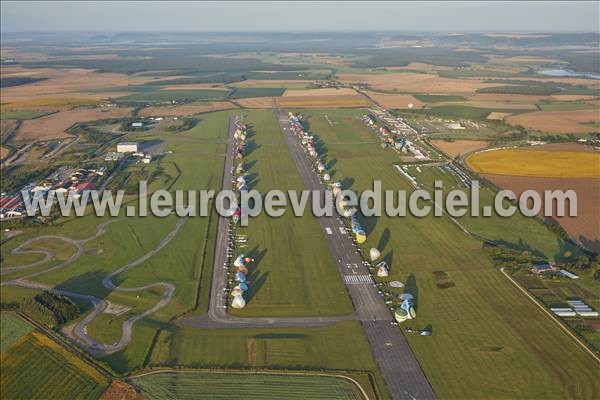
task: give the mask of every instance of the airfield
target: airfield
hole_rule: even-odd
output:
[[[582,203],[582,217],[550,227],[537,218],[513,217],[357,217],[367,239],[358,244],[345,217],[284,216],[275,218],[260,214],[242,228],[212,209],[208,217],[126,217],[124,208],[118,218],[92,216],[60,218],[46,224],[28,224],[20,218],[3,221],[1,282],[3,391],[6,364],[6,388],[17,397],[41,395],[33,387],[24,392],[23,377],[33,378],[34,348],[47,348],[44,365],[57,365],[67,385],[55,388],[57,397],[98,397],[108,386],[117,391],[120,383],[148,398],[189,397],[210,385],[207,396],[257,396],[279,398],[290,388],[311,398],[581,398],[597,398],[598,333],[594,318],[560,319],[545,311],[576,297],[600,309],[594,267],[599,233],[584,221],[598,219],[595,196]],[[345,58],[305,53],[282,55],[252,53],[261,62],[240,81],[224,82],[236,74],[191,76],[175,71],[165,76],[151,76],[142,71],[114,71],[110,59],[103,60],[104,70],[9,67],[2,73],[12,77],[47,76],[45,80],[3,89],[2,120],[3,169],[10,177],[5,186],[11,193],[29,181],[44,182],[49,172],[68,165],[109,165],[106,175],[92,182],[103,188],[127,188],[126,205],[136,205],[136,181],[148,178],[149,190],[234,189],[238,175],[236,123],[245,123],[244,174],[248,187],[259,191],[315,189],[324,193],[334,181],[357,192],[372,188],[373,179],[381,180],[383,189],[433,190],[433,181],[442,180],[445,189],[466,188],[466,182],[481,177],[481,206],[492,204],[497,188],[577,188],[591,193],[598,181],[595,120],[597,80],[522,76],[527,61],[499,56],[491,66],[479,60],[471,69],[425,61],[372,71]],[[81,312],[65,323],[40,322],[21,310],[21,301],[45,290],[73,299]],[[232,308],[233,260],[243,252],[249,259],[244,308]],[[122,142],[149,143],[150,163],[128,158],[106,162],[105,155]],[[302,128],[313,137],[318,158],[331,178],[327,181],[295,131],[290,114],[301,117]],[[551,262],[578,274],[578,280],[533,275],[530,265]],[[394,313],[403,292],[412,294],[417,317],[398,324]],[[573,110],[578,114],[554,130],[538,124],[538,115],[551,118]],[[300,60],[320,63],[308,71],[264,70]],[[389,268],[388,277],[380,277],[368,253],[376,247]],[[530,145],[564,133],[575,135],[569,143]],[[411,154],[386,141],[394,135],[414,144]],[[404,124],[397,134],[381,133],[387,120]],[[547,94],[557,85],[564,85],[570,94]],[[527,86],[537,93],[521,94]],[[528,137],[518,136],[525,125]],[[389,285],[401,281],[403,289]]]

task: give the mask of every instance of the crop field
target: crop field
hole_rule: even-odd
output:
[[[292,90],[287,90],[282,97],[276,99],[279,106],[283,108],[347,108],[366,107],[370,105],[369,100],[352,89],[346,88],[338,89],[328,88],[326,89]]]
[[[479,152],[468,156],[466,162],[473,170],[479,173],[518,176],[530,176],[560,178],[600,178],[600,152],[562,151],[554,151],[532,150],[524,148],[505,149]]]
[[[236,106],[229,102],[224,101],[222,102],[200,102],[175,106],[165,107],[147,107],[140,110],[139,115],[143,117],[154,116],[189,116],[204,113],[229,109],[232,108],[236,108]]]
[[[493,112],[502,112],[513,113],[518,110],[506,110],[494,108],[481,108],[464,105],[436,105],[435,107],[419,110],[411,110],[410,112],[436,116],[444,118],[461,118],[475,120],[486,120],[489,114]]]
[[[505,117],[512,115],[511,113],[503,112],[491,112],[486,118],[486,119],[491,120],[496,120],[500,121],[504,120]]]
[[[259,97],[255,98],[248,98],[236,99],[234,102],[245,108],[256,108],[260,109],[267,108],[272,108],[277,107],[277,98],[273,97]]]
[[[425,103],[420,100],[416,96],[400,94],[390,94],[368,91],[367,94],[370,98],[384,108],[395,109],[422,108]]]
[[[486,141],[476,140],[456,140],[452,141],[438,140],[432,140],[431,143],[451,158],[484,148],[490,143]]]
[[[4,121],[34,119],[48,114],[50,111],[20,110],[10,111],[6,111],[2,110],[0,114],[0,120]]]
[[[498,187],[511,190],[518,196],[526,190],[536,190],[542,197],[544,190],[574,190],[577,194],[577,217],[553,217],[567,232],[571,236],[580,242],[587,248],[596,252],[600,252],[600,230],[597,225],[589,222],[600,220],[600,214],[597,205],[600,200],[600,181],[596,178],[553,178],[522,176],[483,174],[484,177],[492,182]],[[555,205],[553,214],[556,215]]]
[[[33,332],[28,335],[13,345],[8,352],[2,354],[1,371],[2,397],[10,399],[55,398],[88,399],[98,397],[108,385],[107,380],[91,366],[66,350],[61,346],[41,333]]]
[[[513,125],[519,125],[542,132],[551,133],[560,133],[583,134],[597,132],[598,129],[585,123],[596,122],[600,119],[600,111],[597,109],[583,109],[581,110],[559,111],[541,111],[511,116],[505,119],[507,123]]]
[[[165,90],[145,91],[117,98],[116,101],[123,103],[152,103],[174,101],[187,101],[210,100],[220,100],[226,98],[231,92],[226,90],[204,89],[200,89],[198,90]]]
[[[66,111],[62,111],[46,116],[30,120],[24,121],[14,137],[18,140],[39,140],[58,139],[72,137],[65,131],[78,122],[85,122],[106,119],[127,117],[131,115],[132,108],[115,107],[106,109],[100,108],[83,108]]]
[[[583,351],[494,268],[487,254],[482,250],[480,241],[466,235],[447,218],[430,216],[422,218],[409,216],[396,219],[389,217],[361,219],[369,237],[364,248],[377,247],[390,266],[390,279],[405,282],[406,290],[416,297],[417,319],[407,324],[415,328],[430,326],[434,334],[426,338],[416,335],[407,335],[408,340],[436,393],[441,398],[466,398],[477,392],[479,397],[594,397],[600,393],[600,385],[592,383],[595,362]],[[336,160],[333,180],[346,182],[345,188],[361,191],[372,187],[373,178],[382,180],[382,190],[410,189],[409,184],[391,168],[398,160],[396,154],[373,143],[373,133],[356,121],[360,112],[327,110],[323,111],[305,111],[311,131],[324,141],[327,159]],[[447,289],[436,286],[435,272],[443,271],[455,285]],[[518,231],[522,238],[506,239],[509,243],[532,242],[529,231]],[[529,374],[535,374],[537,385],[531,385]],[[323,114],[336,123],[331,126]],[[565,359],[565,349],[569,349],[569,357]],[[439,368],[450,364],[453,368]]]
[[[237,249],[258,261],[250,264],[248,302],[244,309],[231,311],[234,315],[247,316],[284,316],[339,315],[352,313],[352,308],[333,259],[323,237],[323,233],[316,218],[310,212],[297,219],[289,207],[283,216],[275,218],[262,213],[258,217],[249,219],[248,227],[239,229],[241,233],[249,235],[246,247]],[[301,191],[304,187],[303,182],[290,153],[274,113],[270,111],[250,111],[246,119],[253,131],[248,145],[249,153],[243,162],[251,167],[247,170],[248,187],[264,193],[272,189]]]
[[[420,94],[424,93],[433,94],[444,94],[461,95],[475,92],[478,89],[495,86],[497,84],[484,83],[483,79],[457,79],[441,77],[433,74],[417,73],[397,73],[375,74],[362,74],[340,73],[336,76],[344,83],[363,83],[369,85],[373,90],[390,91],[396,90],[402,93],[413,93]]]
[[[14,313],[2,312],[0,315],[0,322],[1,326],[0,333],[0,350],[2,352],[6,350],[22,337],[28,334],[34,330],[32,326],[20,317]]]
[[[466,98],[464,96],[450,95],[433,95],[421,94],[419,95],[415,95],[416,98],[425,103],[449,102],[459,102],[466,101]]]
[[[165,399],[169,398],[188,399],[242,398],[247,399],[320,399],[324,398],[342,400],[363,399],[360,389],[353,383],[342,378],[330,376],[318,376],[274,374],[240,373],[231,372],[217,373],[194,371],[182,371],[178,372],[163,372],[130,379],[142,395],[152,399]]]
[[[385,387],[360,324],[355,321],[346,321],[327,327],[249,329],[229,329],[205,330],[182,326],[172,326],[162,331],[157,341],[150,364],[153,367],[169,367],[180,366],[192,368],[243,368],[296,369],[320,371],[324,370],[339,371],[343,375],[352,376],[369,393],[372,385],[365,373],[370,371],[381,393]]]

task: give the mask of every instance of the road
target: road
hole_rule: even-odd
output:
[[[356,316],[360,321],[371,347],[374,356],[393,399],[433,399],[435,395],[408,343],[399,328],[391,324],[393,320],[391,314],[370,277],[369,270],[363,265],[363,261],[350,235],[345,229],[338,216],[318,218],[326,240],[334,257],[338,260],[338,269],[347,287],[356,311]],[[279,109],[277,116],[287,143],[307,189],[324,191],[324,187],[310,161],[307,153],[293,133],[286,113]],[[363,276],[358,280],[357,276]]]

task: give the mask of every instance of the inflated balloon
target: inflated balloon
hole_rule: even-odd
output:
[[[371,261],[376,261],[381,255],[381,254],[379,250],[375,248],[371,248],[369,252],[370,257]]]

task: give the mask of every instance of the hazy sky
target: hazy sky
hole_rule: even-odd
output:
[[[439,2],[263,2],[158,2],[136,1],[131,2],[53,1],[30,2],[1,0],[1,28],[3,32],[86,31],[345,31],[388,30],[411,31],[599,31],[599,8],[598,1],[570,2],[553,1],[511,2],[489,1]]]

